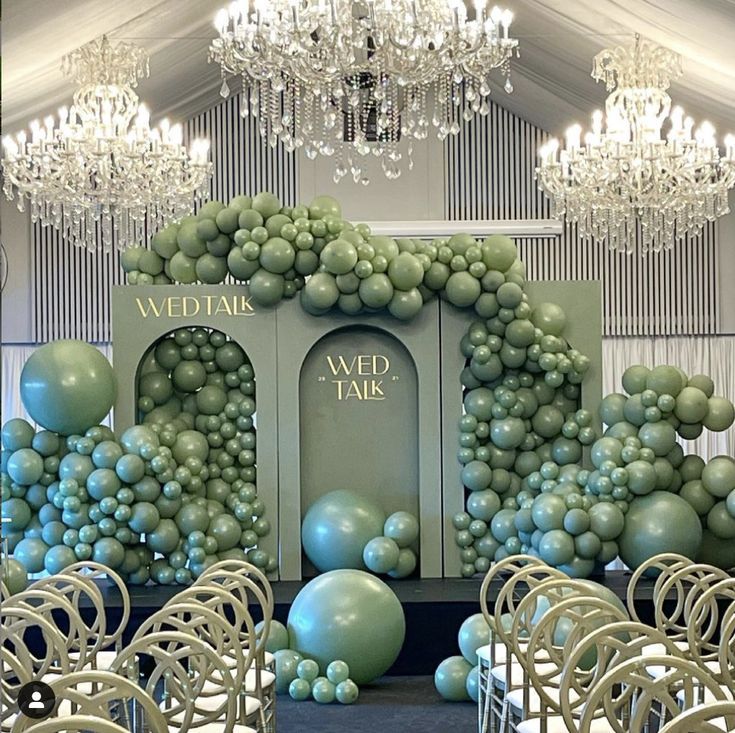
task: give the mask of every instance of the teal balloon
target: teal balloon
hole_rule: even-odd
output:
[[[403,511],[392,513],[386,520],[383,529],[383,535],[395,541],[399,548],[405,548],[414,544],[419,539],[419,523],[417,518],[413,514]]]
[[[125,557],[125,549],[121,543],[116,539],[112,537],[104,537],[94,542],[92,559],[96,562],[109,567],[116,570],[122,564]]]
[[[468,463],[462,468],[461,477],[463,484],[471,491],[482,491],[489,488],[492,478],[492,470],[488,464],[482,461],[475,460]]]
[[[2,516],[5,521],[3,524],[3,536],[8,533],[24,530],[31,520],[32,514],[31,509],[26,501],[18,497],[12,497],[8,499],[0,502],[0,507]]]
[[[98,349],[82,341],[68,340],[59,340],[40,346],[27,360],[21,374],[20,383],[21,399],[30,416],[39,424],[47,429],[64,435],[83,434],[89,428],[100,423],[110,411],[116,397],[116,381],[111,365]]]
[[[359,685],[367,683],[384,674],[397,659],[405,637],[405,620],[402,606],[391,589],[375,576],[358,570],[333,570],[312,580],[299,592],[292,605],[288,618],[288,628],[292,646],[304,656],[316,660],[323,669],[336,658],[348,663],[352,680]]]
[[[25,448],[31,448],[36,430],[25,420],[21,418],[13,418],[5,423],[2,428],[2,447],[9,451],[16,451]]]
[[[283,694],[288,693],[290,684],[297,678],[297,668],[303,657],[297,652],[291,649],[286,648],[275,652],[274,656],[276,679],[276,694]]]
[[[297,668],[297,674],[299,678],[309,683],[315,680],[319,675],[319,665],[313,660],[309,659],[305,659],[300,662]]]
[[[623,530],[626,521],[626,517],[616,505],[608,502],[601,502],[589,508],[590,530],[603,542],[615,540]]]
[[[491,633],[490,628],[482,613],[476,613],[467,618],[460,627],[458,635],[458,642],[460,650],[463,656],[470,664],[475,665],[478,663],[477,652],[478,648],[488,645],[491,639]]]
[[[545,533],[539,542],[538,551],[539,555],[543,561],[552,566],[561,566],[572,561],[575,554],[575,546],[573,537],[563,529],[555,529]]]
[[[363,553],[363,560],[368,569],[375,573],[382,574],[387,573],[396,568],[399,558],[400,549],[395,541],[387,537],[375,537],[366,544]]]
[[[29,573],[38,573],[44,571],[44,557],[49,547],[41,538],[23,538],[15,547],[13,553],[14,558],[23,565]]]
[[[326,669],[326,676],[329,681],[336,685],[348,679],[349,679],[350,673],[349,667],[343,660],[335,660],[328,665]]]
[[[470,671],[467,676],[466,683],[466,687],[467,693],[473,702],[478,702],[479,692],[479,666],[475,665]]]
[[[669,492],[655,491],[647,495],[636,498],[631,502],[625,518],[622,532],[617,540],[621,557],[628,567],[635,569],[649,558],[662,553],[678,553],[690,558],[695,558],[702,540],[702,528],[700,520],[696,512],[684,498]]]
[[[371,500],[354,492],[346,490],[337,490],[326,494],[315,501],[307,511],[302,524],[302,544],[307,557],[320,572],[341,568],[364,569],[363,551],[370,540],[382,534],[386,517],[380,507]]]
[[[44,564],[45,570],[52,574],[57,574],[61,572],[67,567],[77,561],[77,559],[73,549],[64,545],[57,545],[49,549],[45,555]]]
[[[303,701],[308,699],[311,693],[311,684],[304,679],[296,678],[290,684],[288,688],[288,695],[295,701]]]
[[[469,701],[471,699],[467,689],[467,678],[473,667],[463,656],[452,656],[442,661],[436,669],[434,677],[435,688],[445,700],[453,702]]]
[[[29,486],[35,483],[40,479],[44,472],[44,465],[42,457],[35,451],[30,448],[23,448],[12,453],[7,461],[6,470],[12,481],[19,485],[25,486]]]

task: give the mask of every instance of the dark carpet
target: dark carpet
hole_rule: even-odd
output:
[[[449,703],[442,700],[434,689],[432,676],[395,676],[382,678],[375,683],[361,688],[359,700],[354,705],[346,706],[335,703],[328,705],[318,704],[313,701],[294,702],[287,695],[277,697],[277,733],[400,733],[418,731],[422,733],[470,733],[477,728],[477,707],[475,703]]]

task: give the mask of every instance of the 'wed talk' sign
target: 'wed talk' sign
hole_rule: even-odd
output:
[[[387,356],[380,354],[358,354],[350,358],[340,355],[326,355],[326,364],[329,375],[329,382],[334,385],[336,400],[341,401],[355,400],[360,401],[381,401],[386,399],[385,390],[388,384],[398,381],[399,377],[395,375],[390,375],[391,365],[390,360]],[[318,381],[327,382],[327,377],[321,376]]]
[[[140,315],[144,318],[189,318],[199,316],[215,316],[219,315],[234,316],[251,316],[255,314],[251,296],[247,295],[202,295],[198,296],[168,296],[160,298],[149,297],[145,298],[136,297],[135,301]]]

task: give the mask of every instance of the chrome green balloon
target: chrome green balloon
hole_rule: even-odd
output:
[[[359,689],[356,683],[352,679],[347,679],[336,685],[335,693],[337,701],[341,704],[346,705],[350,705],[355,703],[359,696]]]
[[[387,537],[375,537],[366,543],[363,553],[363,561],[366,567],[374,573],[383,574],[395,569],[398,563],[400,549],[395,541]]]
[[[388,574],[391,578],[398,579],[405,578],[412,575],[417,565],[417,557],[413,550],[409,548],[401,548],[399,552],[398,560],[395,568],[389,571]]]
[[[289,687],[297,676],[297,668],[302,659],[302,655],[292,649],[287,648],[279,650],[274,653],[274,657],[276,678],[276,690],[277,694],[284,694],[289,691]]]
[[[634,569],[654,555],[674,552],[693,559],[697,554],[702,538],[702,527],[697,513],[681,496],[667,492],[655,491],[645,496],[639,497],[633,500],[625,517],[623,530],[617,540],[621,558],[629,567]]]
[[[322,572],[342,568],[362,569],[366,567],[363,558],[363,551],[368,542],[382,533],[386,517],[380,507],[371,500],[354,492],[346,490],[337,490],[326,494],[315,501],[307,511],[302,524],[302,542],[306,555],[316,568]]]
[[[401,604],[387,585],[374,576],[358,570],[333,570],[312,580],[300,591],[293,603],[288,616],[288,630],[293,645],[301,654],[318,662],[323,670],[332,660],[339,659],[348,664],[353,682],[364,685],[385,673],[397,658],[405,637],[405,620]]]
[[[64,435],[83,434],[86,430],[102,421],[111,408],[116,396],[116,382],[112,367],[100,351],[85,342],[70,340],[60,340],[40,346],[27,360],[21,374],[20,383],[21,398],[26,409],[34,420],[47,429]]]
[[[392,513],[386,520],[383,529],[383,535],[395,541],[399,548],[405,548],[410,546],[417,542],[419,537],[419,523],[417,518],[413,514],[403,511]]]
[[[312,683],[311,692],[315,702],[322,704],[330,704],[336,700],[336,686],[325,677],[319,677]]]
[[[288,692],[289,696],[295,701],[303,701],[308,699],[311,693],[311,686],[309,682],[304,679],[296,678],[289,683]]]
[[[319,665],[313,659],[304,659],[298,664],[297,671],[298,677],[309,683],[313,682],[319,675]]]
[[[329,681],[336,685],[349,679],[350,673],[349,667],[343,660],[334,660],[326,667],[326,676]]]
[[[453,702],[469,701],[470,697],[466,688],[467,678],[472,669],[472,665],[462,656],[452,656],[442,661],[435,671],[434,682],[436,690],[445,700]]]

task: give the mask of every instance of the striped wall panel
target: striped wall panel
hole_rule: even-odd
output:
[[[520,253],[530,279],[600,279],[603,286],[603,312],[605,335],[624,336],[715,334],[719,327],[719,304],[717,280],[717,229],[714,223],[707,226],[701,236],[676,245],[672,250],[643,257],[618,253],[579,236],[575,226],[567,225],[560,240],[530,239],[520,241]],[[489,114],[466,123],[459,135],[448,139],[445,144],[445,215],[448,220],[481,219],[550,218],[550,201],[538,190],[534,176],[538,149],[549,136],[543,131],[492,102]]]
[[[41,342],[63,338],[77,338],[93,342],[110,341],[110,295],[112,286],[123,282],[118,251],[90,253],[65,243],[52,227],[32,226],[32,266],[34,297],[34,341]],[[286,205],[295,205],[297,198],[297,169],[296,156],[285,152],[282,146],[271,148],[263,143],[252,118],[240,118],[240,94],[188,121],[185,126],[185,138],[201,137],[210,138],[214,173],[210,186],[210,198],[227,201],[235,195],[268,190],[277,194]]]

